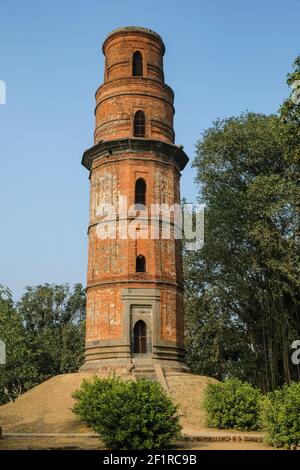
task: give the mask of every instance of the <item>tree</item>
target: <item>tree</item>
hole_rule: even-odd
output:
[[[42,380],[57,374],[77,371],[83,362],[84,346],[85,293],[81,284],[76,284],[71,292],[69,285],[53,285],[46,284],[33,287],[27,287],[25,293],[17,304],[17,309],[24,322],[24,325],[34,351],[39,351],[37,358],[37,364],[40,374],[41,381]]]
[[[296,202],[299,196],[299,190],[292,174],[291,164],[285,157],[286,145],[281,137],[282,123],[278,116],[265,116],[260,114],[248,113],[240,116],[216,121],[213,126],[204,133],[202,140],[198,142],[194,164],[197,170],[197,181],[201,188],[201,202],[206,203],[205,226],[205,243],[202,251],[185,255],[185,273],[187,280],[187,303],[197,305],[196,326],[213,310],[213,316],[226,324],[217,330],[218,321],[214,325],[214,340],[231,345],[233,334],[240,354],[230,357],[235,364],[236,374],[242,378],[249,373],[249,378],[263,389],[268,390],[299,376],[299,371],[289,362],[290,344],[300,335],[299,314],[300,291],[299,276],[299,248],[297,236],[299,209]],[[215,366],[219,374],[231,374],[233,369],[226,366],[216,358]],[[191,327],[188,331],[188,339],[193,334]],[[199,347],[199,356],[204,351]],[[188,357],[192,357],[190,349]]]
[[[294,60],[294,69],[292,73],[288,74],[287,83],[292,89],[291,95],[284,102],[280,109],[281,129],[281,137],[285,147],[285,159],[294,164],[293,168],[295,177],[299,178],[300,152],[300,55]]]
[[[102,441],[111,449],[141,450],[152,449],[162,449],[169,445],[170,441],[179,437],[181,429],[177,407],[159,383],[141,378],[135,380],[125,380],[120,377],[111,376],[103,379],[96,377],[89,381],[84,379],[79,390],[74,392],[75,404],[73,410],[75,414],[98,434]]]
[[[194,373],[202,374],[222,380],[229,376],[237,376],[245,380],[254,374],[254,367],[249,356],[251,356],[251,348],[242,323],[236,316],[232,316],[228,309],[220,308],[220,298],[214,290],[204,290],[197,296],[195,291],[188,289],[185,294],[185,318],[187,359],[190,366]]]
[[[5,342],[6,348],[6,364],[0,367],[0,404],[12,400],[29,388],[38,383],[38,372],[34,363],[34,353],[31,348],[21,317],[14,307],[13,304],[11,293],[7,288],[0,286],[0,338]]]
[[[77,372],[84,360],[85,316],[85,292],[80,283],[76,284],[72,290],[68,285],[53,285],[46,284],[35,287],[28,287],[15,307],[10,291],[0,286],[0,338],[6,343],[7,353],[7,364],[0,367],[0,404],[13,399],[30,388],[55,375],[63,373]]]

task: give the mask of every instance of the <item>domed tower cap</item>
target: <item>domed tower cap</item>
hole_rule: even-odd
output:
[[[162,49],[162,54],[166,53],[165,52],[165,46],[163,41],[160,35],[152,30],[147,28],[136,26],[126,26],[118,28],[117,28],[111,31],[106,38],[103,44],[102,49],[102,50],[105,55],[105,48],[108,41],[113,37],[119,35],[127,35],[136,33],[154,37],[160,42]]]

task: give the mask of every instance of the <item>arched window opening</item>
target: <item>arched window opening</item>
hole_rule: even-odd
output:
[[[145,137],[145,116],[144,112],[139,110],[135,113],[134,122],[134,136],[137,137]]]
[[[138,255],[136,259],[136,272],[146,272],[146,260],[144,256],[142,255]]]
[[[134,329],[134,353],[147,353],[147,328],[145,322],[141,320],[140,320],[135,324]]]
[[[143,76],[143,61],[142,54],[138,51],[136,51],[133,55],[132,72],[133,76]]]
[[[146,183],[143,178],[139,178],[136,182],[135,187],[135,204],[146,205]]]

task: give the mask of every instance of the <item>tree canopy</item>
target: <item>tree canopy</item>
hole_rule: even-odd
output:
[[[0,286],[0,338],[6,343],[7,357],[7,364],[0,366],[0,404],[13,399],[25,391],[54,375],[70,372],[77,372],[83,362],[85,327],[85,292],[80,283],[76,284],[72,289],[67,285],[52,285],[46,284],[34,287],[27,287],[25,293],[14,306],[10,290]]]
[[[300,378],[299,369],[290,361],[292,341],[300,337],[299,203],[300,199],[299,182],[299,105],[295,104],[290,97],[282,106],[278,115],[267,116],[248,112],[236,117],[215,121],[197,144],[194,165],[197,171],[196,180],[200,189],[200,201],[206,204],[205,221],[205,241],[202,251],[185,253],[186,302],[186,322],[188,357],[193,370],[222,378],[232,375],[250,379],[264,390],[270,390],[283,383]],[[299,57],[296,61],[296,73],[289,75],[289,83],[299,77]]]

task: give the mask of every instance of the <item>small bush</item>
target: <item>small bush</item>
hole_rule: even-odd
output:
[[[281,389],[271,392],[265,396],[261,403],[260,421],[262,428],[266,433],[266,442],[276,447],[281,447],[288,448],[292,445],[300,445],[300,382],[290,384],[286,385]]]
[[[96,432],[107,446],[114,449],[160,449],[168,445],[172,439],[179,437],[181,428],[177,412],[177,408],[159,384],[142,378],[136,381],[126,380],[113,376],[108,378],[102,379],[95,377],[90,381],[84,380],[80,388],[73,395],[76,401],[73,410],[81,419]]]
[[[215,428],[226,429],[234,428],[240,430],[254,430],[258,429],[260,392],[249,383],[241,381],[237,379],[228,379],[220,383],[212,383],[208,384],[205,394],[204,403],[204,407],[208,415],[208,425]]]

